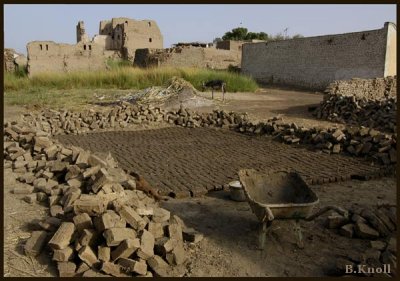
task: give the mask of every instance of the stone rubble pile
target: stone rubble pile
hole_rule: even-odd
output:
[[[389,77],[387,78],[365,79],[355,79],[348,81],[337,81],[328,86],[323,100],[313,114],[318,118],[353,125],[364,126],[394,133],[397,127],[397,122],[396,118],[397,114],[396,77]]]
[[[168,211],[158,206],[154,199],[137,189],[135,180],[119,168],[111,156],[103,157],[75,147],[65,147],[50,138],[48,133],[14,122],[6,123],[4,141],[4,169],[11,169],[18,176],[17,180],[25,184],[14,188],[13,193],[25,195],[24,200],[29,203],[42,202],[50,207],[50,216],[37,224],[38,230],[34,231],[24,246],[26,255],[38,256],[44,248],[50,248],[60,276],[156,276],[183,276],[185,272],[185,264],[187,257],[185,241],[194,242],[201,240],[202,236],[193,229],[187,228],[181,219]]]
[[[186,108],[181,107],[177,110],[166,111],[162,108],[149,105],[133,105],[129,103],[122,103],[121,105],[101,111],[90,110],[85,112],[74,112],[66,110],[59,111],[53,110],[44,110],[37,114],[29,113],[25,114],[24,119],[28,126],[54,135],[63,134],[80,134],[92,131],[121,129],[143,124],[160,123],[164,122],[174,125],[191,128],[200,127],[215,127],[231,129],[241,133],[256,135],[272,135],[279,141],[289,144],[299,144],[310,145],[327,153],[345,153],[353,156],[370,158],[380,164],[387,165],[392,165],[397,162],[396,153],[397,134],[386,134],[367,127],[350,127],[343,130],[333,127],[328,129],[310,128],[299,126],[294,123],[286,123],[282,118],[274,117],[265,122],[255,124],[250,121],[246,113],[227,112],[223,110],[215,110],[209,113],[198,113]],[[5,129],[5,134],[14,134],[9,127]]]
[[[346,266],[351,265],[356,271],[359,264],[362,268],[367,267],[379,268],[390,267],[390,272],[359,272],[367,276],[396,276],[397,264],[396,229],[397,231],[396,207],[392,206],[384,205],[373,208],[363,207],[355,204],[350,208],[348,218],[337,214],[329,216],[327,220],[327,227],[331,229],[336,229],[340,235],[350,238],[357,238],[370,240],[370,248],[360,255],[353,254],[338,258],[336,265],[335,273],[342,275],[346,273]]]

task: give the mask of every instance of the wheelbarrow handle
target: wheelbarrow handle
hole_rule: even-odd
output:
[[[315,213],[304,219],[307,221],[310,221],[314,219],[319,216],[320,216],[330,210],[333,210],[347,218],[348,216],[348,211],[340,207],[334,206],[326,206]]]
[[[263,223],[267,221],[272,221],[274,220],[274,216],[270,208],[268,207],[266,207],[265,210],[266,211],[263,219],[262,222]]]

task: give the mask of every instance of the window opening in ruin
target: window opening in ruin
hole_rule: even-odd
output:
[[[333,41],[332,37],[330,40],[329,38],[327,42],[329,43],[327,44],[331,44]]]
[[[120,35],[117,35],[117,39],[119,40],[120,39]]]
[[[91,45],[89,45],[89,50],[91,50]]]
[[[84,47],[84,50],[86,50],[86,45],[82,46]]]
[[[361,40],[366,40],[366,37],[364,33],[361,38]]]
[[[114,35],[113,34],[111,38],[112,38],[113,41],[114,39]]]
[[[152,42],[152,38],[149,38],[149,42]]]
[[[41,43],[40,46],[40,50],[43,50],[43,47]]]
[[[148,26],[151,27],[151,22],[148,22]]]
[[[128,24],[128,21],[125,21],[126,24]]]
[[[48,45],[46,43],[46,50],[48,50]]]

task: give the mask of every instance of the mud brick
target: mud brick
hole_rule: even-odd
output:
[[[79,250],[78,254],[79,258],[90,266],[90,267],[94,267],[99,261],[98,261],[96,256],[90,246],[84,246]]]
[[[149,266],[154,272],[157,277],[168,277],[170,268],[167,262],[162,259],[162,257],[156,255],[147,260],[147,263]]]
[[[39,226],[43,229],[49,231],[57,230],[57,229],[60,225],[61,224],[61,220],[58,218],[52,217],[48,217],[43,221],[38,223]]]
[[[90,153],[86,151],[81,150],[76,160],[75,164],[81,168],[87,168],[85,167],[89,166],[88,161],[88,159],[90,155]]]
[[[90,216],[86,213],[81,213],[83,214],[79,214],[73,217],[73,221],[77,230],[80,232],[84,230],[84,229],[88,229],[93,228],[93,224]]]
[[[93,196],[91,196],[90,199],[82,199],[82,197],[74,202],[74,210],[75,214],[86,213],[88,213],[90,217],[91,216],[95,216],[103,213],[104,212],[106,207],[101,199]]]
[[[373,146],[371,142],[367,142],[363,145],[363,149],[362,147],[361,153],[366,154],[368,154]]]
[[[90,269],[86,271],[85,271],[82,276],[83,277],[109,277],[109,275],[103,274],[97,271],[97,270]]]
[[[42,175],[44,179],[45,178],[47,180],[51,179],[54,175],[53,173],[48,171],[44,171]]]
[[[27,172],[27,168],[26,167],[23,167],[15,169],[12,171],[17,174],[23,174]]]
[[[67,181],[74,178],[78,177],[81,173],[81,169],[76,165],[72,165],[68,167],[68,171],[65,176],[65,180]]]
[[[32,157],[31,153],[29,152],[25,153],[23,155],[25,161],[27,162],[31,162],[33,160]]]
[[[111,254],[112,261],[116,261],[120,258],[127,258],[133,254],[141,245],[140,240],[136,238],[137,239],[127,239],[121,242],[120,244]]]
[[[389,234],[390,232],[384,224],[372,211],[368,209],[364,209],[361,213],[361,216],[365,218],[373,228],[374,228],[378,231],[380,235],[385,236]]]
[[[53,195],[48,197],[49,206],[51,207],[55,205],[59,205],[60,204],[61,196],[57,195]]]
[[[75,230],[75,227],[73,223],[69,222],[63,222],[58,229],[49,242],[49,246],[54,250],[58,250],[66,248],[70,243]]]
[[[73,259],[74,255],[74,251],[72,247],[70,246],[60,250],[54,250],[53,255],[53,260],[56,261],[62,262],[66,262]]]
[[[21,160],[22,161],[17,161],[13,162],[13,166],[12,164],[13,169],[18,169],[26,167],[28,163],[27,161]]]
[[[168,232],[168,236],[173,240],[178,241],[183,241],[182,228],[180,224],[176,223],[170,223],[167,228]]]
[[[99,157],[99,156],[94,154],[90,154],[89,158],[88,156],[88,161],[89,165],[93,167],[96,166],[105,167],[107,166],[107,162]]]
[[[107,246],[118,246],[123,240],[128,239],[134,239],[136,238],[136,234],[135,230],[128,228],[112,228],[105,230],[103,233],[104,238],[106,239]]]
[[[381,251],[385,249],[386,247],[386,243],[382,241],[370,241],[370,245],[373,249]]]
[[[351,220],[355,223],[359,222],[364,223],[366,223],[366,220],[358,214],[357,215],[356,213],[352,215]]]
[[[75,271],[76,269],[76,264],[72,262],[58,262],[57,267],[59,272],[59,276],[62,277],[72,277],[76,275]]]
[[[161,223],[149,222],[148,227],[148,231],[152,233],[155,239],[156,239],[160,238],[164,236],[164,231]]]
[[[90,268],[85,262],[81,262],[76,271],[77,274],[82,274],[90,269]]]
[[[64,203],[64,209],[69,208],[67,207],[72,207],[74,202],[80,197],[81,193],[80,189],[78,192],[72,192],[66,195],[66,199]]]
[[[34,191],[34,187],[29,185],[24,185],[22,186],[18,186],[13,189],[13,193],[16,194],[30,194]]]
[[[62,206],[58,205],[54,205],[50,207],[50,213],[52,217],[58,217],[63,215],[64,213]]]
[[[111,249],[109,247],[103,246],[98,246],[98,260],[105,262],[106,262],[110,261],[111,253]]]
[[[183,264],[186,260],[186,255],[182,241],[178,241],[180,242],[177,242],[172,251],[166,255],[167,259],[171,265],[178,265]]]
[[[168,221],[170,218],[170,212],[162,208],[155,208],[154,210],[154,214],[152,218],[153,222],[163,223],[164,222]]]
[[[37,201],[42,202],[44,202],[48,200],[48,197],[46,193],[42,192],[38,192],[37,194],[36,192],[37,197]]]
[[[86,172],[83,172],[83,176],[84,178],[88,178],[94,175],[99,172],[100,168],[100,166],[96,166],[89,168],[84,171]]]
[[[116,227],[117,228],[124,228],[126,227],[126,223],[124,219],[119,216],[118,214],[111,210],[107,210],[105,213],[98,217],[94,217],[94,224],[97,230],[101,232],[105,231],[104,230]]]
[[[45,148],[44,151],[47,157],[47,159],[51,159],[52,160],[56,159],[56,155],[58,151],[58,147],[54,144],[49,147]]]
[[[99,170],[95,177],[96,179],[92,186],[92,189],[94,193],[96,193],[105,185],[114,183],[114,181],[113,179],[104,168],[103,168]]]
[[[146,224],[146,222],[136,213],[134,209],[128,206],[123,206],[119,212],[122,218],[126,220],[128,224],[129,224],[136,230],[142,230],[145,228]]]
[[[397,241],[395,237],[391,237],[388,242],[387,249],[388,250],[393,253],[396,254],[397,252]]]
[[[62,147],[61,152],[62,154],[66,156],[72,156],[72,152],[73,153],[71,149],[63,148]]]
[[[54,180],[50,179],[48,179],[46,185],[46,189],[50,189],[50,190],[57,186],[58,184],[58,182]]]
[[[183,238],[184,240],[189,242],[196,243],[200,242],[204,238],[203,234],[199,233],[199,232],[192,228],[184,228],[183,231]]]
[[[122,268],[119,264],[115,264],[110,262],[103,262],[101,269],[104,272],[113,276],[118,277],[130,277],[129,275],[123,272]]]
[[[154,213],[154,209],[150,207],[140,207],[142,208],[137,208],[136,210],[137,214],[139,214],[141,216],[152,216]]]
[[[132,272],[134,272],[140,275],[146,275],[147,271],[147,262],[141,259],[139,261],[135,261],[135,263],[133,267]]]
[[[155,247],[154,246],[155,253],[161,256],[164,256],[168,253],[172,251],[177,242],[177,241],[171,239],[166,237],[162,237],[162,238],[156,240]]]
[[[149,231],[145,230],[143,230],[140,240],[140,247],[137,252],[137,256],[145,260],[149,259],[150,258],[154,255],[154,249],[155,241],[154,237]]]
[[[94,246],[94,245],[99,238],[99,234],[93,229],[84,229],[79,239],[79,244],[82,246]]]
[[[340,215],[331,215],[333,216],[328,216],[328,228],[333,229],[339,228],[340,227],[347,223],[348,223],[348,219]]]
[[[66,171],[69,164],[67,162],[55,161],[51,167],[50,170],[52,172],[62,172]]]
[[[375,215],[381,222],[383,222],[387,229],[391,232],[392,232],[396,229],[396,225],[392,223],[391,219],[387,215],[385,212],[380,210],[381,209],[377,209],[373,211]]]
[[[352,238],[354,234],[354,224],[350,224],[352,223],[344,225],[339,229],[339,234],[341,234],[343,236],[350,238]]]
[[[129,272],[133,272],[135,265],[136,261],[132,259],[124,258],[119,258],[117,262],[124,270]],[[146,267],[147,268],[147,265],[145,261]],[[146,270],[147,273],[147,269]]]
[[[136,190],[136,181],[131,179],[127,180],[129,181],[122,182],[124,183],[122,184],[125,189],[132,190]]]
[[[53,143],[48,137],[34,137],[34,145],[40,148],[46,148],[50,147]]]
[[[50,194],[51,196],[55,196],[59,195],[60,195],[60,197],[63,192],[62,188],[59,187],[61,186],[56,186],[55,188],[51,189]]]
[[[28,195],[27,195],[22,199],[26,202],[30,204],[32,204],[36,202],[37,195],[35,194],[30,194]]]
[[[354,228],[356,236],[360,238],[369,239],[375,239],[379,237],[379,232],[372,228],[366,224],[361,222],[357,222]]]
[[[335,144],[334,146],[333,144],[332,153],[337,153],[335,154],[340,153],[341,149],[341,145],[339,144]]]
[[[40,254],[44,247],[48,239],[47,232],[45,231],[33,231],[31,237],[29,238],[24,246],[24,250],[26,255],[31,256],[37,256]]]

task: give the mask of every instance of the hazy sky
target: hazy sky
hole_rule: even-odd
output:
[[[307,36],[342,33],[382,28],[386,21],[396,22],[396,5],[316,5],[308,4],[296,5],[292,4],[282,5],[261,4],[253,5],[230,5],[226,4],[210,5],[185,5],[181,4],[169,5],[154,4],[150,5],[99,5],[42,5],[38,4],[30,5],[10,5],[4,5],[4,37],[5,46],[26,54],[26,44],[31,41],[38,40],[49,40],[61,43],[76,43],[76,25],[79,20],[84,20],[86,31],[91,39],[98,32],[100,20],[110,19],[114,17],[127,17],[140,20],[145,19],[152,19],[157,22],[164,37],[164,47],[168,47],[172,44],[179,42],[199,41],[210,42],[216,37],[220,37],[227,31],[240,26],[245,27],[254,32],[259,32],[263,31],[269,34],[276,34],[288,28],[287,35],[301,34]]]

